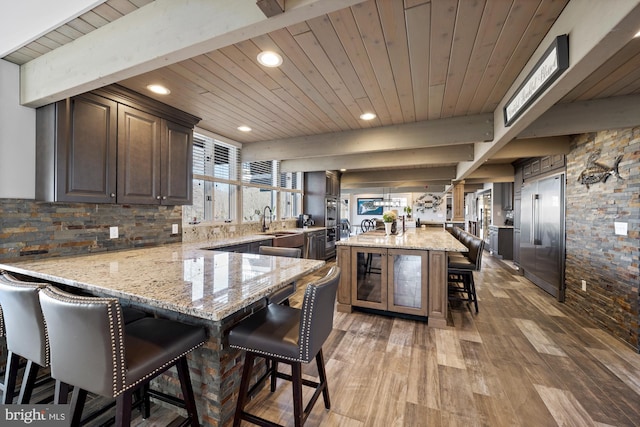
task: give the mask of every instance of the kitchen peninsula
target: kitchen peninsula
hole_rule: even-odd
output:
[[[445,229],[427,228],[407,229],[397,235],[385,235],[383,231],[376,230],[354,236],[338,242],[337,262],[343,271],[338,292],[338,311],[351,312],[353,306],[380,311],[428,318],[428,325],[435,327],[446,327],[447,293],[447,252],[466,252],[467,248],[449,233]]]
[[[241,352],[229,348],[226,343],[227,330],[243,317],[264,306],[264,296],[322,267],[325,261],[265,256],[207,250],[212,244],[201,243],[178,243],[149,248],[109,252],[71,257],[64,257],[0,264],[1,269],[48,282],[58,286],[95,295],[120,298],[123,304],[133,306],[162,317],[206,326],[209,336],[208,343],[191,354],[189,362],[199,415],[204,426],[226,425],[233,416],[241,370]],[[180,385],[160,376],[157,383],[161,391],[172,390]]]

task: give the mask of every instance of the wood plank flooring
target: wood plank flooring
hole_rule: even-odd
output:
[[[332,403],[332,410],[325,410],[320,400],[307,421],[307,426],[568,426],[640,426],[640,356],[624,344],[580,318],[505,264],[488,255],[483,258],[483,268],[476,276],[480,312],[476,315],[465,303],[450,309],[447,329],[433,329],[420,322],[356,312],[350,314],[336,313],[333,332],[324,348]],[[257,394],[249,409],[259,415],[292,426],[291,387],[280,380],[278,390],[272,394],[266,389]],[[292,300],[292,306],[300,306],[304,283]],[[309,378],[316,378],[315,368],[311,364],[303,370]],[[311,390],[305,390],[305,398],[309,398]]]
[[[476,314],[464,304],[451,308],[446,329],[429,328],[422,322],[363,313],[336,313],[333,331],[324,348],[332,407],[327,411],[319,399],[305,425],[326,427],[401,426],[640,426],[640,356],[624,344],[580,318],[505,264],[486,254],[476,280],[480,312]],[[291,386],[279,379],[277,392],[269,393],[268,387],[260,391],[248,407],[249,411],[287,426],[292,426]],[[156,408],[150,421],[136,420],[137,426],[162,426],[176,421],[172,413]],[[306,283],[323,275],[326,269],[299,282],[299,290],[291,300],[292,306],[300,306]],[[316,368],[311,364],[303,369],[309,379],[317,379]],[[310,396],[312,390],[305,388],[305,402]]]

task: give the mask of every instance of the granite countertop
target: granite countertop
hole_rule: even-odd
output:
[[[211,240],[203,242],[195,242],[192,244],[200,245],[204,248],[205,247],[210,249],[221,248],[227,246],[236,245],[271,239],[274,237],[270,234],[281,232],[290,233],[307,233],[317,231],[326,230],[326,227],[313,227],[305,228],[289,228],[280,230],[270,231],[263,233],[249,234],[247,235],[222,239]]]
[[[427,250],[437,250],[453,252],[468,252],[467,248],[448,232],[442,229],[427,228],[423,229],[408,229],[402,234],[386,236],[383,230],[374,230],[338,241],[335,245],[342,246],[378,247],[383,248],[414,249]]]
[[[222,252],[202,249],[211,246],[212,242],[170,244],[158,247],[108,252],[87,255],[5,263],[0,263],[0,268],[47,281],[64,284],[74,287],[214,321],[218,321],[251,304],[307,274],[320,269],[325,261]],[[238,239],[233,239],[233,243],[238,243]]]

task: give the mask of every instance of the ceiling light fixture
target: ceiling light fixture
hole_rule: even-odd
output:
[[[283,61],[282,56],[275,52],[271,51],[264,51],[259,53],[257,57],[258,62],[263,65],[267,67],[277,67],[281,65]]]
[[[370,112],[367,112],[360,115],[360,119],[368,121],[373,119],[377,117],[376,116],[375,114]]]
[[[147,86],[147,89],[157,94],[163,95],[167,95],[170,94],[170,90],[167,88],[161,85],[155,84],[151,84]]]
[[[242,125],[237,128],[237,129],[243,132],[250,132],[252,130],[249,126],[243,125]]]
[[[639,38],[640,36],[640,31],[638,31],[634,36],[634,38]]]

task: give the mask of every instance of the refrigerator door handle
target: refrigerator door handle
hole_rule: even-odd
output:
[[[540,198],[540,194],[532,194],[532,228],[531,226],[532,233],[532,241],[535,247],[541,244],[539,237],[540,227],[539,220],[540,211],[539,213]]]

